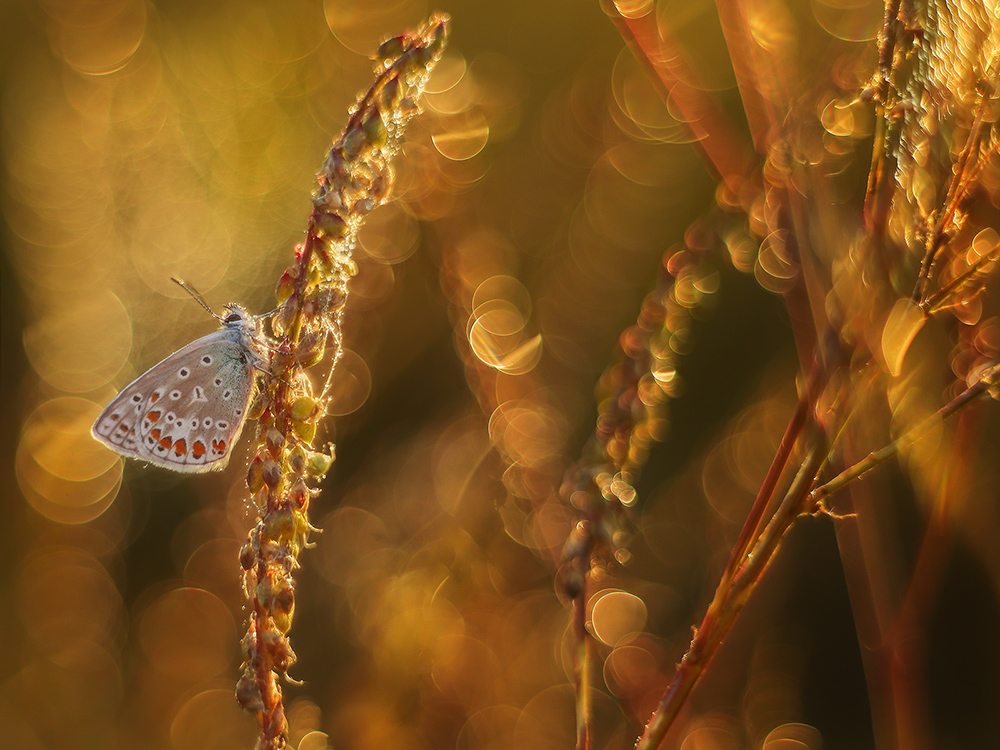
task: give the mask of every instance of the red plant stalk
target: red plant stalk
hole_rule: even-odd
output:
[[[749,554],[746,561],[722,596],[713,601],[680,664],[671,683],[636,744],[636,750],[656,750],[662,741],[738,616],[764,571],[770,563],[785,534],[796,519],[814,508],[809,493],[817,473],[825,458],[825,439],[821,430],[813,424],[811,441],[813,445],[801,466],[782,502]]]
[[[815,479],[825,459],[827,442],[824,431],[814,423],[807,438],[811,447],[783,501],[760,536],[744,558],[746,562],[728,580],[728,585],[722,586],[730,572],[728,566],[716,595],[679,666],[674,678],[636,745],[637,750],[653,750],[658,747],[741,611],[760,577],[773,558],[785,533],[799,516],[823,511],[825,498],[897,453],[901,448],[918,440],[936,425],[995,388],[1000,380],[1000,365],[995,364],[983,371],[982,378],[927,419],[893,442],[870,455],[823,485],[812,489]]]
[[[646,67],[663,100],[670,99],[677,108],[694,137],[693,146],[701,152],[706,163],[735,194],[745,178],[745,150],[738,134],[729,126],[716,102],[697,86],[697,77],[685,60],[682,51],[665,30],[657,27],[655,10],[638,17],[624,17],[610,0],[602,0],[602,7],[614,23],[637,60]]]

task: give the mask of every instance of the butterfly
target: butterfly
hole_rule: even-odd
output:
[[[240,305],[229,304],[225,316],[216,316],[223,325],[221,329],[196,340],[172,354],[137,378],[117,395],[98,417],[91,430],[93,437],[118,453],[180,472],[202,472],[224,469],[246,420],[249,404],[255,388],[256,372],[266,365],[265,346],[262,342],[259,318],[251,315]]]

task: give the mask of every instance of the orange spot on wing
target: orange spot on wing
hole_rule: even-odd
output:
[[[186,441],[183,439],[178,439],[174,444],[174,449],[175,455],[179,456],[186,455],[187,451]]]
[[[147,418],[150,423],[155,423],[161,417],[161,412],[157,410],[151,411],[147,414]]]
[[[206,446],[200,440],[194,442],[192,446],[192,456],[195,458],[200,458],[204,456],[206,452]]]
[[[150,435],[156,440],[160,439],[161,432],[158,428],[154,428],[156,429],[151,430]]]
[[[154,392],[151,396],[150,399],[150,403],[154,403],[159,399],[160,395],[160,394]]]
[[[127,424],[123,423],[118,425],[118,431],[122,433],[127,433],[129,429]]]
[[[212,447],[215,452],[221,453],[225,452],[226,446],[226,442],[223,440],[212,440]]]
[[[159,445],[161,448],[168,449],[172,446],[172,441],[170,437],[165,437],[159,441]]]

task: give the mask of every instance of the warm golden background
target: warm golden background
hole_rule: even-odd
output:
[[[273,287],[306,225],[314,174],[358,93],[369,85],[376,44],[440,9],[453,15],[452,38],[398,164],[397,202],[377,210],[362,235],[329,436],[337,445],[338,463],[313,507],[316,548],[303,554],[292,642],[300,659],[285,690],[293,743],[300,750],[380,748],[551,749],[573,746],[572,674],[568,612],[553,583],[552,568],[571,516],[556,504],[536,506],[594,428],[593,385],[657,275],[662,258],[715,203],[715,182],[596,0],[454,2],[433,7],[419,0],[164,0],[4,0],[0,5],[3,315],[2,423],[3,505],[0,745],[12,748],[225,750],[252,747],[257,727],[233,699],[245,613],[237,554],[253,518],[242,482],[245,446],[223,475],[186,477],[120,460],[88,437],[89,425],[116,390],[163,357],[216,325],[169,277],[191,281],[215,309],[234,300],[262,313],[273,306]],[[597,748],[630,748],[686,646],[794,403],[797,364],[778,273],[735,239],[730,256],[697,283],[702,303],[689,337],[672,343],[681,366],[668,428],[639,487],[638,528],[627,564],[614,568],[592,597],[593,626],[602,648],[596,706]],[[869,748],[883,735],[869,701],[873,612],[852,613],[852,599],[873,600],[876,615],[898,606],[926,520],[927,493],[895,465],[868,481],[867,527],[819,519],[799,523],[666,744],[686,750]],[[955,503],[930,583],[922,630],[929,748],[1000,747],[1000,448],[996,403],[982,405],[979,441],[968,450],[981,487]],[[871,149],[871,110],[848,105],[873,69],[882,6],[869,0],[757,3],[759,37],[793,50],[801,93],[851,112],[850,125],[830,117],[842,192],[831,200],[858,209]],[[661,0],[654,7],[688,53],[702,88],[719,96],[737,130],[747,130],[713,2]],[[947,343],[931,340],[920,352],[947,365]],[[630,0],[621,9],[636,14],[652,3]],[[881,563],[874,574],[863,561],[874,548]]]

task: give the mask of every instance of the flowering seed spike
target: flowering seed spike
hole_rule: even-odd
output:
[[[293,622],[295,603],[295,572],[298,554],[307,544],[311,527],[307,513],[315,484],[328,472],[333,460],[332,446],[319,452],[311,445],[328,406],[326,387],[317,395],[302,369],[326,361],[329,367],[327,385],[343,352],[342,323],[349,279],[358,271],[352,255],[364,217],[388,199],[394,178],[391,162],[400,149],[407,122],[418,112],[417,103],[427,80],[444,47],[449,23],[447,16],[436,15],[418,30],[386,41],[377,52],[375,81],[358,101],[341,136],[334,143],[321,168],[305,241],[295,249],[295,264],[284,271],[275,289],[279,307],[272,319],[272,330],[279,340],[271,355],[270,376],[261,397],[256,454],[248,470],[247,484],[261,513],[239,556],[251,608],[244,644],[244,670],[236,689],[239,704],[256,717],[261,728],[258,750],[279,750],[287,745],[287,724],[278,676],[284,676],[296,659],[286,635]]]

